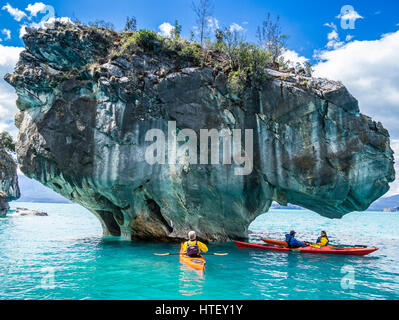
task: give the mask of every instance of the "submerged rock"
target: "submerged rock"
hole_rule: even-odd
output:
[[[48,214],[46,212],[38,211],[30,209],[24,208],[16,208],[15,213],[14,211],[13,216],[48,216]]]
[[[399,212],[399,207],[395,207],[391,208],[385,208],[381,211],[386,212]]]
[[[267,212],[273,200],[283,205],[289,203],[313,210],[326,217],[339,218],[350,211],[362,211],[390,189],[388,183],[394,180],[393,157],[388,133],[381,124],[360,113],[357,101],[341,83],[267,69],[267,79],[260,85],[251,81],[238,91],[229,84],[227,71],[215,64],[201,64],[181,56],[178,51],[164,50],[157,41],[150,51],[133,45],[127,51],[123,41],[124,35],[108,30],[75,25],[56,25],[53,29],[31,30],[23,37],[26,47],[13,74],[4,77],[17,91],[19,112],[15,119],[20,131],[17,152],[21,170],[27,175],[93,212],[101,221],[105,234],[120,235],[133,239],[153,239],[170,241],[184,238],[189,230],[196,230],[201,239],[222,240],[247,237],[248,225],[260,214]],[[211,165],[189,163],[186,153],[179,154],[175,163],[165,140],[166,164],[149,164],[144,155],[152,142],[144,141],[148,130],[158,128],[167,135],[168,121],[175,121],[178,129],[193,129],[199,138],[200,129],[253,130],[253,168],[249,175],[238,175],[236,170],[243,167],[235,163]]]

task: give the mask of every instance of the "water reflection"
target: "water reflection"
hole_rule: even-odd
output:
[[[193,269],[186,265],[181,263],[180,265],[179,284],[179,293],[185,296],[195,296],[202,295],[205,281],[205,272]]]
[[[289,252],[290,253],[287,253],[284,260],[286,261],[287,273],[286,272],[287,278],[288,279],[296,279],[298,276],[299,261],[299,257],[297,253],[293,253]]]

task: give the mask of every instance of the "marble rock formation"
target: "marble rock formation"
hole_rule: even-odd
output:
[[[135,239],[174,241],[186,237],[188,230],[196,230],[200,239],[212,241],[243,238],[247,236],[249,224],[260,214],[267,212],[273,200],[283,205],[289,203],[310,209],[328,218],[340,218],[348,212],[366,210],[370,204],[388,191],[390,182],[394,181],[393,154],[387,129],[359,111],[358,102],[340,82],[267,69],[267,79],[261,85],[250,82],[240,91],[233,90],[229,82],[229,75],[224,69],[210,63],[200,64],[184,58],[178,51],[164,50],[160,41],[154,41],[149,48],[130,45],[130,52],[123,43],[123,34],[104,29],[71,24],[63,25],[55,23],[54,27],[43,30],[28,29],[23,39],[26,46],[14,71],[4,78],[16,89],[19,112],[15,119],[19,132],[17,152],[21,170],[27,175],[93,212],[101,222],[105,233]],[[197,164],[189,161],[190,152],[173,153],[165,139],[166,163],[149,164],[145,156],[152,141],[146,141],[146,135],[150,129],[160,129],[167,137],[169,123],[175,123],[178,133],[191,128],[200,138],[202,129],[214,129],[231,133],[235,130],[253,130],[253,160],[250,174],[239,175],[236,170],[244,167],[238,163],[222,164],[222,147],[218,164]],[[242,151],[245,147],[243,132],[242,137]]]

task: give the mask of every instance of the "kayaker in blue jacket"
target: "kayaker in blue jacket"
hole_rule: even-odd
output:
[[[295,239],[295,236],[296,232],[294,231],[292,231],[288,234],[286,234],[286,242],[289,248],[295,248],[304,247],[308,245],[304,242],[301,242]]]

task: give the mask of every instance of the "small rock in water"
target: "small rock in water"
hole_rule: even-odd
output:
[[[45,212],[38,211],[30,209],[24,208],[17,208],[15,211],[14,216],[47,216],[49,215]]]

